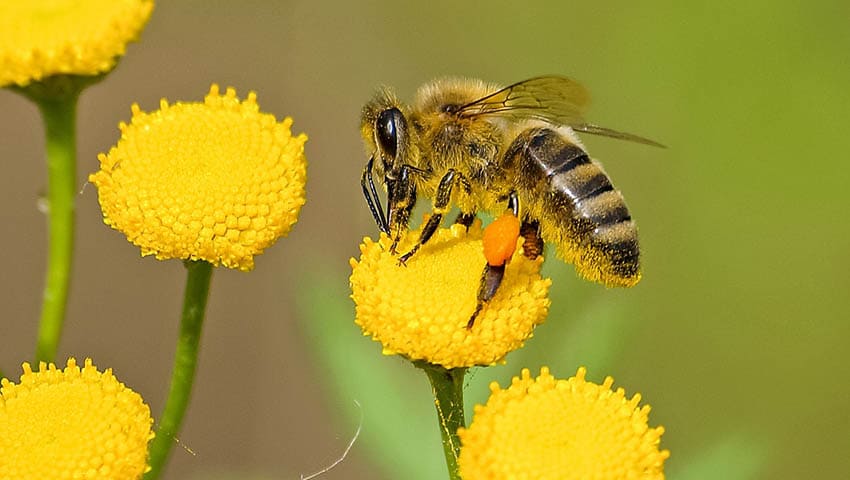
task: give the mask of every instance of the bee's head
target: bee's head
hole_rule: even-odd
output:
[[[399,169],[403,164],[412,164],[411,153],[411,132],[401,104],[396,99],[390,91],[382,91],[371,101],[364,106],[361,116],[361,131],[367,150],[367,154],[374,158],[375,170],[379,175]]]

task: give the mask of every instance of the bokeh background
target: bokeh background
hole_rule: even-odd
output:
[[[60,356],[92,357],[144,396],[157,413],[162,408],[167,387],[185,276],[181,263],[142,258],[122,235],[103,226],[94,188],[84,180],[97,166],[96,156],[118,141],[117,122],[129,120],[131,102],[155,110],[160,99],[200,101],[212,82],[235,87],[241,98],[254,89],[264,111],[295,118],[294,131],[308,132],[308,201],[292,234],[260,257],[252,273],[219,270],[215,273],[193,401],[166,477],[170,479],[282,479],[315,472],[338,458],[360,424],[361,434],[347,459],[323,479],[446,478],[426,377],[396,357],[381,357],[379,346],[358,332],[348,294],[348,261],[363,236],[377,233],[357,184],[365,158],[358,131],[359,109],[378,85],[394,85],[402,98],[411,98],[418,84],[441,75],[467,75],[505,84],[548,72],[580,79],[594,93],[590,121],[653,138],[669,146],[664,150],[603,138],[584,138],[626,197],[642,234],[645,280],[629,291],[610,290],[578,280],[570,266],[551,260],[545,267],[553,279],[551,316],[525,348],[509,356],[505,366],[474,370],[468,383],[468,402],[484,401],[490,380],[505,383],[523,367],[547,365],[564,378],[586,364],[594,381],[611,374],[628,393],[639,392],[652,407],[651,424],[666,426],[667,478],[782,479],[850,477],[850,230],[848,226],[850,127],[850,4],[844,1],[580,2],[316,2],[183,0],[159,2],[143,35],[107,79],[84,93],[79,107],[79,232],[69,314]],[[0,287],[0,367],[11,376],[33,352],[45,262],[45,221],[37,206],[45,184],[43,133],[35,107],[11,92],[0,90],[0,201],[3,274]]]

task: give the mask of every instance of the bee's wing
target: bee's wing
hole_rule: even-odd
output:
[[[661,147],[660,143],[632,134],[614,130],[588,123],[583,118],[583,113],[589,103],[590,97],[588,91],[576,81],[567,77],[553,76],[541,76],[516,83],[460,107],[456,112],[460,116],[494,115],[518,120],[531,118],[538,119],[557,125],[566,125],[580,132],[611,137]]]
[[[569,78],[554,76],[544,76],[530,79],[513,84],[477,100],[460,107],[457,112],[461,116],[496,115],[511,118],[536,118],[553,123],[569,125],[575,123],[583,123],[582,114],[589,102],[589,92],[577,82]]]
[[[619,131],[588,123],[581,123],[577,124],[568,124],[572,129],[579,132],[610,137],[613,138],[635,142],[662,148],[666,148],[666,146],[650,139],[633,134]]]

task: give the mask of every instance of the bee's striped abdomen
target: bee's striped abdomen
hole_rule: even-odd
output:
[[[557,131],[546,128],[535,128],[522,133],[507,150],[506,162],[515,162],[521,177],[518,181],[520,198],[527,207],[528,214],[541,222],[543,240],[557,244],[559,252],[567,261],[573,263],[582,276],[609,286],[632,286],[640,280],[637,231],[621,193],[615,189],[600,165],[589,158],[586,152]]]

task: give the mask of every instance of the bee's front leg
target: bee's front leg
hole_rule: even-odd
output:
[[[410,215],[417,198],[416,185],[410,177],[411,171],[410,166],[404,165],[399,170],[398,178],[393,178],[387,175],[386,180],[388,188],[388,228],[393,242],[390,249],[391,253],[396,254],[398,244],[408,228]]]
[[[433,212],[422,229],[419,240],[409,251],[400,257],[399,262],[403,264],[424,244],[429,240],[441,223],[443,215],[447,212],[454,183],[457,181],[465,182],[461,174],[453,169],[449,169],[447,173],[443,176],[437,189],[433,207]]]
[[[374,157],[370,157],[361,177],[361,187],[371,213],[375,221],[381,232],[389,234],[388,223],[387,217],[384,214],[380,199],[375,186],[372,173],[373,167]]]

